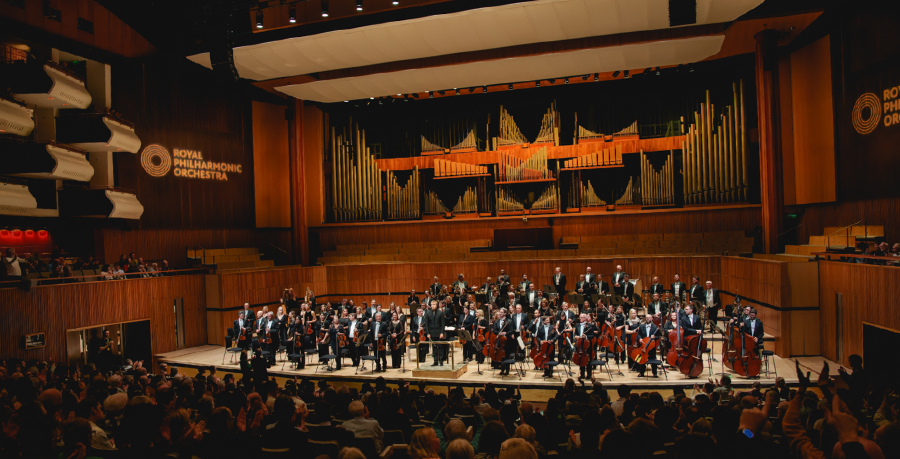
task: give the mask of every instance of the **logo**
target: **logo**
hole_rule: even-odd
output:
[[[854,129],[860,134],[864,135],[873,132],[881,119],[880,102],[877,96],[872,93],[863,93],[857,100],[852,111],[852,121]]]
[[[171,156],[165,148],[159,145],[153,144],[144,148],[141,157],[141,163],[146,172],[150,175],[156,177],[161,177],[166,175],[171,168],[172,163]]]

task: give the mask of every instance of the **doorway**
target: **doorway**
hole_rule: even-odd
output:
[[[145,319],[137,321],[112,324],[107,324],[77,329],[67,330],[66,334],[67,346],[67,356],[70,364],[93,364],[102,370],[112,370],[121,368],[129,358],[134,362],[142,360],[149,366],[152,361],[150,321]]]

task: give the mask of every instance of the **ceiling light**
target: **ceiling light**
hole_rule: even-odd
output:
[[[487,86],[483,86],[483,91],[481,92],[485,93],[489,92],[487,90]]]
[[[580,78],[584,81],[586,81],[590,76],[590,74],[586,75],[585,75]]]
[[[629,74],[629,70],[625,70],[624,73],[624,78],[627,79],[630,77]]]
[[[370,100],[374,100],[374,97],[370,97]]]
[[[392,5],[399,5],[399,1],[398,0],[394,0],[393,2],[392,0]]]
[[[569,84],[569,78],[565,78],[565,79],[564,83],[567,84]]]
[[[620,72],[620,71],[616,70],[618,71],[614,71],[612,75],[612,78],[615,78],[619,76]]]
[[[513,85],[511,82],[508,86],[508,90],[513,90]]]
[[[262,10],[258,10],[256,14],[256,28],[258,29],[262,29],[263,27],[263,12]]]
[[[350,101],[346,100],[344,102],[346,103]]]
[[[458,95],[456,96],[460,95],[460,90],[458,89],[455,90],[455,95]]]
[[[289,22],[292,23],[296,23],[296,6],[293,4],[289,6]]]
[[[356,11],[363,11],[363,0],[356,0]]]
[[[541,84],[539,80],[535,82],[536,86],[536,87],[540,87]]]
[[[324,17],[329,17],[328,6],[328,1],[326,0],[321,0],[321,16]]]

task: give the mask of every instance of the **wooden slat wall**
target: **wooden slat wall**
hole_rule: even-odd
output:
[[[729,257],[721,257],[721,282],[718,288],[760,302],[783,308],[791,307],[791,293],[787,269],[788,263],[760,259]],[[785,332],[791,329],[790,311],[781,311],[756,305],[750,302],[744,302],[744,304],[754,306],[758,312],[758,316],[764,325],[765,332],[775,337],[774,347],[766,346],[780,356],[786,357],[791,355],[790,342]],[[722,294],[721,299],[723,306],[732,303],[734,296]]]
[[[838,360],[836,301],[836,292],[842,293],[842,315],[840,319],[842,326],[843,361],[838,363],[849,366],[848,357],[853,354],[863,355],[863,321],[900,332],[900,317],[895,308],[896,300],[900,295],[900,269],[893,267],[885,267],[825,261],[820,261],[819,276],[820,294],[821,354],[832,360]]]
[[[633,214],[611,214],[566,216],[549,219],[535,216],[528,219],[528,226],[552,226],[555,246],[561,237],[630,234],[670,233],[698,233],[718,231],[751,230],[760,225],[760,209],[756,207],[733,209],[690,210]],[[493,239],[493,228],[520,228],[524,226],[521,219],[473,219],[459,221],[419,222],[367,225],[347,225],[310,228],[311,232],[318,233],[321,251],[335,250],[337,245],[366,244],[401,242],[419,242],[423,241]]]
[[[885,239],[890,242],[900,241],[900,212],[896,212],[900,207],[900,198],[894,197],[876,199],[852,201],[814,205],[790,207],[787,211],[800,213],[800,226],[797,230],[797,244],[807,244],[810,236],[823,235],[825,227],[843,227],[863,220],[869,225],[884,225]],[[789,233],[783,237],[790,237]]]
[[[32,288],[29,292],[13,289],[0,290],[0,302],[4,307],[5,318],[0,335],[0,347],[5,355],[22,358],[64,361],[66,357],[66,330],[144,319],[151,320],[151,350],[154,354],[176,350],[174,299],[182,297],[185,317],[185,345],[189,347],[205,344],[207,340],[205,313],[206,299],[203,275],[190,275],[168,277],[115,281],[80,283]],[[47,346],[26,352],[20,345],[21,335],[45,331]]]
[[[196,246],[208,249],[257,247],[260,253],[274,255],[277,261],[282,254],[268,244],[274,244],[286,250],[290,248],[290,231],[278,229],[266,230],[237,229],[153,229],[126,231],[112,229],[98,229],[95,233],[95,257],[108,263],[118,260],[119,255],[133,252],[146,260],[168,260],[172,267],[178,268],[186,266],[186,250]]]
[[[253,169],[254,177],[256,228],[287,228],[291,227],[289,150],[288,137],[288,124],[285,118],[285,106],[253,101],[252,105]]]

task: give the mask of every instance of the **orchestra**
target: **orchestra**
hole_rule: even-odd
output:
[[[392,301],[386,311],[375,298],[359,307],[348,297],[333,305],[292,297],[281,299],[276,314],[265,307],[256,312],[245,302],[228,331],[234,347],[245,350],[259,349],[270,367],[280,353],[305,356],[307,350],[316,349],[322,365],[331,365],[329,353],[337,358],[328,371],[341,371],[343,358],[349,358],[353,367],[360,367],[360,356],[370,352],[375,358],[375,372],[387,372],[387,354],[391,356],[391,369],[402,369],[406,358],[413,359],[408,349],[414,349],[417,369],[431,352],[434,367],[444,366],[458,342],[462,352],[462,363],[490,364],[502,376],[511,375],[515,364],[517,374],[525,375],[527,366],[551,379],[555,368],[579,366],[579,380],[591,379],[596,366],[614,362],[643,378],[648,364],[653,377],[658,377],[658,370],[680,370],[687,377],[695,377],[706,353],[704,333],[721,333],[725,342],[722,351],[726,366],[754,378],[766,332],[755,308],[741,306],[737,297],[733,306],[722,309],[719,290],[708,280],[703,285],[696,275],[688,288],[676,273],[671,283],[663,286],[659,276],[652,276],[652,282],[645,289],[618,264],[608,283],[588,266],[572,287],[567,287],[566,276],[558,266],[546,279],[552,298],[540,289],[542,283],[525,276],[512,288],[506,270],[472,289],[461,272],[450,286],[441,284],[436,275],[421,300],[413,288],[404,303],[410,313]],[[305,370],[305,358],[292,359],[295,370]],[[716,320],[725,320],[726,331],[715,326]],[[656,359],[662,353],[668,365]]]

